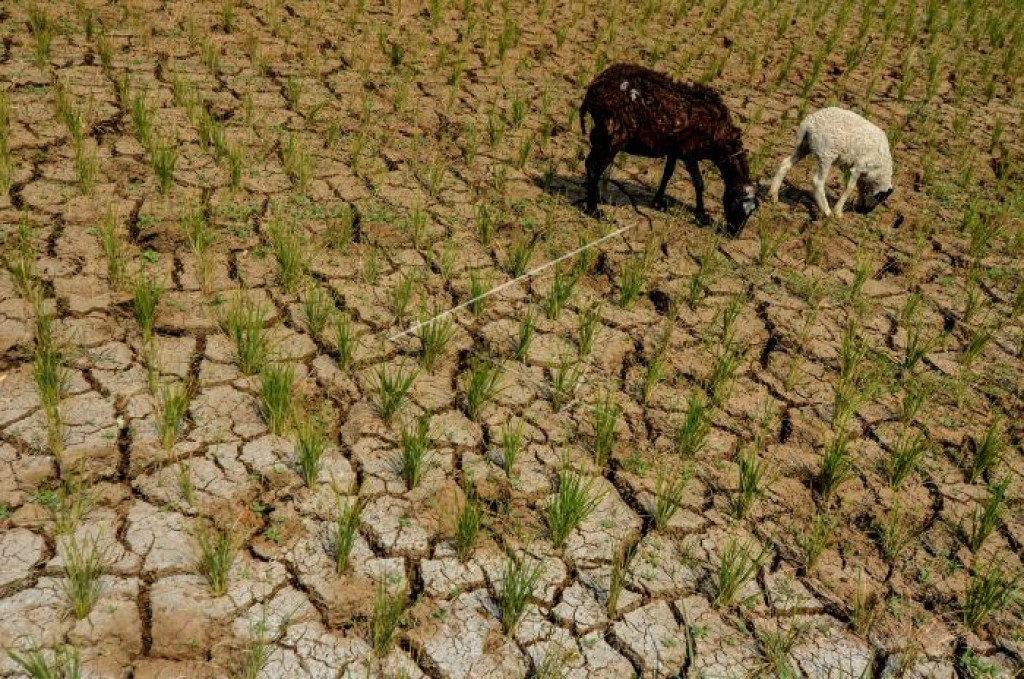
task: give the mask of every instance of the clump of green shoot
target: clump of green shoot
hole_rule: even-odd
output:
[[[656,478],[655,489],[651,518],[656,530],[665,530],[678,510],[683,504],[686,488],[693,471],[688,466],[678,473],[673,470],[660,469]]]
[[[374,386],[375,392],[375,404],[378,414],[386,425],[390,425],[397,414],[403,406],[405,399],[417,376],[417,372],[413,370],[405,370],[400,368],[393,371],[389,370],[385,364],[379,364],[376,370]]]
[[[221,324],[225,331],[234,342],[239,368],[244,375],[251,375],[258,373],[266,363],[269,355],[269,341],[265,327],[267,313],[263,304],[240,291],[229,304],[222,319]]]
[[[710,424],[704,397],[700,390],[692,389],[688,400],[686,412],[676,426],[675,436],[677,450],[680,456],[685,459],[691,459],[704,448],[710,429]]]
[[[730,607],[736,603],[736,598],[741,590],[755,575],[770,553],[766,548],[755,554],[751,546],[731,539],[724,547],[718,569],[713,575],[715,594],[713,602],[716,606],[725,607]]]
[[[847,439],[845,433],[839,433],[826,445],[820,468],[815,480],[815,484],[822,497],[826,499],[830,498],[839,485],[849,478],[853,471],[853,462],[849,454]]]
[[[515,348],[514,356],[517,361],[523,361],[527,357],[536,329],[536,309],[531,306],[526,309],[520,322]]]
[[[485,309],[486,301],[486,294],[491,285],[489,276],[477,269],[474,269],[469,272],[469,308],[473,315],[478,317],[482,315]]]
[[[351,367],[353,362],[356,343],[352,321],[350,315],[346,312],[337,312],[334,318],[335,340],[339,368],[344,371]]]
[[[89,615],[102,592],[101,578],[107,568],[107,554],[94,540],[88,546],[80,545],[75,537],[70,537],[62,543],[61,555],[64,561],[65,579],[62,583],[62,588],[76,619],[84,619]]]
[[[101,245],[107,265],[107,273],[110,286],[114,289],[120,289],[124,286],[127,275],[127,262],[122,243],[117,231],[115,211],[110,206],[105,213],[103,221],[98,230]]]
[[[594,304],[589,306],[580,313],[577,320],[579,354],[584,357],[590,355],[593,349],[597,331],[600,324],[601,316],[601,308],[599,304]]]
[[[424,318],[417,327],[415,333],[420,342],[421,355],[420,360],[421,366],[429,372],[435,368],[438,362],[444,355],[451,340],[455,333],[454,321],[450,315],[442,318]]]
[[[28,676],[32,679],[79,679],[83,676],[81,662],[81,653],[78,648],[67,644],[62,644],[55,649],[51,658],[38,647],[33,647],[23,652],[8,650],[7,654],[14,663]]]
[[[904,431],[892,448],[886,470],[888,474],[890,486],[895,490],[899,490],[906,478],[915,472],[919,466],[922,459],[928,451],[928,443],[926,438],[918,429]]]
[[[650,272],[652,256],[649,250],[633,255],[623,266],[619,276],[619,305],[625,309],[629,309],[645,290]]]
[[[619,601],[631,574],[633,561],[638,551],[636,543],[624,542],[615,549],[612,561],[607,603],[607,615],[613,619],[618,616]]]
[[[984,476],[987,471],[995,467],[1002,459],[1006,445],[1000,433],[1000,421],[997,417],[987,427],[981,439],[974,442],[974,454],[969,463],[969,480],[972,484]]]
[[[361,514],[364,506],[364,501],[360,497],[343,501],[340,495],[336,501],[336,512],[331,528],[331,551],[334,558],[336,572],[340,575],[347,571],[351,553],[358,535]]]
[[[191,391],[187,385],[181,382],[169,382],[161,385],[157,409],[157,428],[158,438],[164,451],[169,453],[183,432],[187,412],[191,396]]]
[[[585,480],[577,473],[568,469],[563,469],[559,474],[558,488],[555,495],[550,498],[545,508],[545,517],[555,549],[561,549],[570,533],[580,525],[597,507],[602,497],[594,488],[593,479]]]
[[[502,455],[501,466],[507,478],[512,479],[515,462],[521,452],[524,441],[524,420],[518,420],[514,423],[510,421],[504,423],[501,428],[498,439],[499,445]]]
[[[408,596],[406,592],[390,593],[385,583],[381,581],[378,585],[372,616],[372,647],[377,658],[385,658],[394,646],[394,637],[404,615],[408,601]]]
[[[286,224],[283,219],[275,215],[272,219],[268,232],[273,252],[278,264],[278,276],[281,284],[285,291],[290,294],[296,291],[304,276],[307,264],[305,245],[305,240],[299,226],[292,224]]]
[[[559,357],[559,364],[552,369],[550,392],[553,410],[557,413],[571,400],[583,374],[584,368],[583,363],[566,353]]]
[[[755,500],[764,492],[764,486],[767,475],[767,465],[758,455],[756,449],[752,448],[739,452],[737,460],[739,475],[739,484],[737,492],[733,499],[733,510],[736,517],[741,519],[746,517]]]
[[[540,574],[540,565],[529,566],[523,559],[512,556],[507,559],[503,570],[501,583],[498,589],[497,596],[502,628],[506,635],[512,634],[517,626],[525,610],[527,604],[532,597]]]
[[[595,463],[602,468],[606,466],[611,452],[616,440],[616,431],[621,414],[621,406],[612,399],[612,395],[608,394],[592,408],[592,418],[594,430],[594,437],[593,450]]]
[[[403,426],[401,433],[401,452],[398,465],[401,476],[410,490],[417,487],[423,475],[430,467],[432,463],[431,443],[430,439],[431,419],[429,414],[423,414],[411,425]]]
[[[989,618],[992,614],[1003,610],[1012,605],[1019,595],[1024,574],[1020,571],[1009,573],[1000,560],[990,560],[985,568],[975,573],[968,586],[962,607],[962,619],[965,626],[972,631],[978,630]]]
[[[219,527],[208,527],[201,524],[197,529],[195,535],[199,548],[198,568],[209,584],[211,593],[215,597],[223,596],[227,590],[229,573],[237,556],[240,545],[240,540],[233,526]]]
[[[329,320],[335,312],[334,302],[329,292],[320,286],[312,286],[307,292],[303,301],[303,314],[306,327],[314,339],[320,340]]]
[[[890,509],[884,521],[880,521],[876,524],[875,529],[883,554],[890,564],[895,563],[910,545],[916,533],[915,525],[897,500]]]
[[[986,540],[998,527],[1006,506],[1006,492],[1010,481],[1009,477],[991,484],[989,496],[982,506],[974,508],[970,529],[966,532],[967,544],[972,553],[977,553]]]
[[[456,554],[460,561],[465,561],[471,554],[482,523],[483,511],[473,489],[472,485],[468,480],[464,485],[464,498],[456,513],[455,522],[455,534],[454,539]]]
[[[556,320],[560,315],[562,310],[571,298],[575,290],[578,280],[577,276],[572,272],[564,270],[560,264],[555,264],[552,283],[545,301],[545,309],[549,319]]]
[[[28,21],[33,40],[34,53],[36,66],[40,68],[44,67],[49,59],[51,43],[57,32],[57,24],[50,11],[33,2],[28,8]]]
[[[297,444],[298,465],[307,487],[312,488],[316,485],[319,478],[321,466],[321,460],[328,444],[328,437],[323,420],[317,416],[308,415],[301,418],[296,418],[295,429]]]
[[[796,538],[797,543],[801,551],[801,561],[805,572],[813,569],[824,550],[832,545],[838,524],[835,518],[826,513],[818,512],[813,516],[807,529],[798,532]]]
[[[407,320],[407,315],[409,303],[411,302],[414,288],[418,281],[418,277],[414,272],[404,271],[401,274],[398,282],[391,292],[391,304],[396,323],[401,324]]]
[[[271,434],[280,436],[286,432],[290,424],[293,410],[293,396],[295,376],[295,366],[289,362],[273,362],[264,366],[260,373],[260,385],[261,409],[268,428]]]
[[[150,159],[153,170],[157,177],[157,186],[160,194],[166,194],[174,182],[174,173],[178,156],[178,147],[176,142],[169,140],[163,140],[159,142],[153,142],[150,151]]]
[[[143,339],[147,344],[152,340],[158,304],[163,293],[163,287],[160,281],[144,272],[140,272],[136,278],[133,287],[133,308],[136,319],[142,332]]]
[[[466,414],[472,421],[479,421],[485,407],[494,400],[500,390],[499,382],[503,374],[503,370],[500,365],[492,365],[483,359],[475,358],[470,362],[469,370],[463,378],[464,400]]]

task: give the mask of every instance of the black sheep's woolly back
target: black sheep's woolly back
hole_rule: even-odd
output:
[[[679,150],[691,149],[697,153],[698,146],[710,144],[741,148],[740,132],[732,122],[728,108],[718,93],[711,88],[700,84],[677,81],[665,74],[641,66],[615,63],[596,77],[588,89],[581,108],[581,126],[585,127],[584,117],[590,114],[595,124],[605,126],[611,138],[624,138],[656,152],[672,146]]]

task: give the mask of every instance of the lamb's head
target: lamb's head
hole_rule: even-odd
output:
[[[870,212],[886,201],[893,192],[891,163],[881,163],[870,167],[862,174],[858,184],[858,188],[864,212]]]
[[[754,186],[750,184],[731,186],[727,185],[723,198],[724,209],[728,226],[728,232],[730,236],[736,236],[740,233],[751,216],[760,205]]]

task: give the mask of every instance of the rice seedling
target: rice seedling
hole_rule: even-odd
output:
[[[989,343],[997,331],[997,324],[991,324],[989,325],[977,328],[973,331],[968,339],[968,342],[962,353],[960,361],[964,369],[969,369],[974,362]]]
[[[485,407],[496,397],[500,390],[499,383],[503,373],[501,365],[491,365],[485,359],[473,358],[470,362],[469,369],[463,378],[464,399],[466,415],[473,421],[478,421]]]
[[[555,264],[552,284],[545,301],[545,308],[548,319],[557,320],[562,310],[574,293],[578,280],[575,274],[563,270],[560,264]]]
[[[925,336],[920,324],[914,323],[908,331],[902,368],[907,372],[911,372],[924,356],[938,348],[945,338],[941,332],[929,337]]]
[[[551,378],[550,395],[553,411],[557,413],[571,400],[582,377],[584,370],[584,364],[566,353],[559,357],[559,363],[551,372]]]
[[[52,660],[38,647],[33,647],[23,652],[7,650],[8,657],[31,679],[79,679],[83,676],[81,664],[81,654],[79,648],[66,644],[61,644],[54,650]]]
[[[378,585],[372,615],[372,647],[377,659],[386,657],[394,645],[395,635],[404,615],[408,602],[408,594],[404,591],[393,594],[389,592],[385,582],[381,581]]]
[[[141,331],[144,342],[149,343],[152,339],[158,305],[163,292],[163,286],[159,280],[141,270],[133,284],[133,308],[134,314]]]
[[[989,560],[987,567],[975,573],[968,586],[962,607],[962,619],[965,626],[972,631],[978,630],[992,615],[1005,609],[1013,603],[1019,595],[1021,582],[1024,577],[1020,571],[1008,573],[1001,560]]]
[[[289,74],[285,81],[283,90],[288,107],[293,111],[299,111],[304,87],[302,80],[293,74]]]
[[[261,409],[264,419],[271,434],[280,436],[285,434],[291,421],[293,410],[293,396],[295,376],[295,369],[293,364],[289,362],[273,362],[265,365],[260,372],[260,387]]]
[[[1006,445],[1000,433],[1000,421],[998,417],[992,420],[980,441],[974,440],[974,454],[970,462],[969,475],[969,480],[972,484],[984,476],[986,472],[999,464],[1002,459]]]
[[[623,541],[616,549],[613,555],[606,610],[609,618],[614,619],[618,616],[618,606],[621,595],[630,577],[632,569],[632,564],[637,552],[637,544]]]
[[[307,263],[305,240],[299,225],[295,224],[285,224],[284,220],[276,215],[272,219],[268,231],[273,252],[278,265],[278,278],[285,291],[290,294],[297,290],[305,274]]]
[[[521,557],[511,556],[506,559],[503,571],[501,583],[497,592],[497,601],[502,628],[506,635],[511,635],[515,630],[525,610],[527,604],[532,597],[540,575],[540,565],[528,565]]]
[[[321,460],[328,444],[328,439],[325,424],[320,417],[307,415],[301,418],[296,418],[295,427],[297,442],[298,465],[307,487],[311,488],[315,487],[319,478],[321,466]]]
[[[64,352],[53,338],[50,328],[50,315],[45,313],[37,317],[36,342],[32,368],[32,372],[47,423],[49,449],[55,453],[60,453],[63,448],[63,427],[59,405],[69,386],[70,380],[70,373],[64,365]]]
[[[176,142],[169,140],[163,140],[158,142],[154,141],[150,150],[150,159],[153,170],[157,177],[157,185],[160,193],[165,195],[174,182],[174,172],[177,161],[178,148]]]
[[[502,454],[502,466],[507,478],[512,479],[515,462],[522,450],[525,432],[523,420],[516,420],[515,425],[510,421],[505,422],[501,428],[498,441]]]
[[[431,418],[429,414],[425,413],[416,419],[412,426],[403,426],[401,432],[401,450],[398,467],[400,475],[410,490],[417,487],[424,473],[429,470],[433,463],[430,436],[430,426]]]
[[[730,393],[732,379],[739,366],[741,356],[739,352],[732,347],[727,346],[716,356],[712,365],[712,370],[707,382],[706,391],[712,406],[718,406],[722,404]]]
[[[705,294],[712,278],[718,269],[719,263],[715,248],[710,245],[706,252],[698,256],[698,269],[691,276],[689,280],[687,302],[690,308],[695,310],[698,304]]]
[[[276,648],[276,645],[284,635],[289,621],[287,617],[278,624],[278,631],[274,634],[270,634],[266,617],[266,607],[264,603],[260,619],[250,625],[249,641],[243,650],[239,669],[237,671],[238,679],[258,679],[265,671]]]
[[[901,506],[897,498],[884,520],[875,524],[875,531],[883,554],[890,564],[895,563],[910,545],[917,534],[917,528]]]
[[[490,277],[479,270],[474,269],[469,272],[469,308],[472,314],[478,317],[482,315],[485,309],[486,301],[485,293],[487,292],[491,285]]]
[[[448,345],[455,333],[454,319],[450,316],[446,316],[442,318],[422,319],[415,333],[420,342],[421,355],[420,362],[423,369],[432,372],[440,359],[444,357]]]
[[[54,524],[55,533],[60,536],[72,534],[84,515],[92,508],[95,499],[84,471],[84,464],[80,464],[78,469],[72,469],[62,475],[58,486],[54,490],[41,493],[39,497],[40,503],[45,506]]]
[[[802,553],[801,560],[804,571],[809,572],[813,569],[823,551],[833,544],[836,530],[838,526],[837,520],[829,513],[817,512],[811,519],[810,524],[806,530],[802,530],[797,533],[796,541]]]
[[[62,590],[70,605],[75,618],[80,620],[87,617],[102,594],[102,584],[100,580],[107,567],[107,555],[94,540],[87,546],[79,544],[76,538],[70,537],[60,543],[60,554],[64,563],[65,578],[61,583]]]
[[[324,239],[330,247],[342,252],[346,250],[353,239],[355,234],[356,212],[351,205],[345,204],[337,214],[331,216],[327,219]]]
[[[361,514],[365,504],[364,500],[359,497],[343,502],[339,495],[336,499],[336,511],[331,527],[331,550],[337,575],[343,575],[348,569],[350,556],[358,534]]]
[[[528,306],[520,321],[514,355],[515,360],[522,361],[527,357],[536,329],[536,309],[532,306]]]
[[[269,357],[269,340],[264,325],[267,314],[265,306],[240,290],[229,305],[220,324],[234,343],[240,371],[246,375],[253,375],[261,371]]]
[[[181,458],[175,465],[175,474],[179,492],[187,504],[192,505],[194,497],[194,485],[192,481],[192,471],[191,462],[185,458]]]
[[[736,602],[736,598],[740,591],[754,576],[769,555],[769,551],[766,547],[754,555],[752,545],[730,539],[723,550],[717,571],[713,573],[715,595],[713,601],[714,605],[721,607],[732,607]]]
[[[51,44],[57,32],[57,24],[50,11],[36,3],[31,3],[27,9],[29,26],[32,36],[36,67],[42,68],[48,63]]]
[[[589,306],[579,313],[577,321],[579,356],[587,356],[592,352],[597,331],[600,324],[601,316],[601,307],[598,302]]]
[[[821,465],[815,480],[816,486],[821,496],[826,499],[830,498],[833,493],[843,482],[849,478],[853,471],[853,462],[849,455],[846,433],[837,433],[825,448]]]
[[[299,137],[295,132],[290,132],[285,142],[281,146],[281,158],[286,173],[300,193],[305,193],[313,173],[312,162],[312,157]]]
[[[481,243],[485,246],[491,245],[490,244],[497,226],[497,222],[490,205],[486,203],[480,203],[476,209],[476,231]]]
[[[211,593],[215,597],[223,596],[227,591],[229,574],[240,547],[240,539],[233,526],[209,527],[204,524],[200,524],[194,533],[199,549],[199,554],[197,566],[201,575],[207,580]]]
[[[162,384],[157,405],[157,433],[160,444],[166,453],[170,452],[184,430],[184,424],[191,396],[191,390],[185,383],[175,381]]]
[[[373,246],[362,260],[362,274],[364,282],[368,284],[374,284],[377,280],[381,272],[383,265],[383,254],[378,246]]]
[[[536,234],[528,232],[524,232],[517,235],[512,242],[504,261],[504,269],[514,278],[521,276],[526,270],[537,244],[537,238]]]
[[[675,435],[677,451],[683,459],[691,459],[704,448],[710,428],[710,424],[704,397],[700,390],[694,389],[690,393],[685,414],[676,426]]]
[[[377,366],[373,387],[375,391],[375,406],[378,414],[386,425],[390,425],[404,404],[405,399],[417,376],[417,371],[399,368],[393,371],[388,370],[387,365],[383,363]]]
[[[344,371],[351,367],[353,360],[356,343],[351,318],[347,312],[339,311],[334,316],[335,341],[338,357],[339,368]]]
[[[678,510],[682,506],[687,484],[692,476],[692,471],[691,467],[685,467],[681,473],[675,474],[669,471],[660,470],[656,479],[653,509],[651,513],[651,517],[656,530],[665,530]]]
[[[755,632],[755,640],[762,657],[758,665],[755,669],[756,676],[772,676],[781,679],[796,679],[801,676],[792,654],[793,649],[804,636],[807,628],[804,624],[792,623],[785,631],[781,625],[775,629],[770,629]]]
[[[914,421],[929,396],[929,389],[921,377],[915,377],[911,376],[903,381],[904,393],[900,403],[899,416],[900,422],[907,425]]]
[[[918,429],[906,429],[892,447],[886,469],[891,489],[899,490],[906,478],[915,472],[919,466],[921,460],[928,451],[928,442],[924,435]]]
[[[454,539],[456,554],[459,560],[464,562],[471,554],[482,523],[483,511],[476,497],[471,483],[467,480],[464,484],[464,499],[456,514],[455,521],[455,534]]]
[[[613,400],[610,394],[606,394],[604,398],[592,408],[592,416],[594,431],[593,451],[595,464],[602,468],[606,467],[611,452],[617,438],[617,429],[621,414],[621,408],[618,403]]]
[[[398,282],[391,292],[391,303],[392,311],[395,317],[396,323],[403,324],[407,319],[407,310],[412,298],[414,287],[419,282],[419,277],[414,273],[404,270],[401,274]]]
[[[740,452],[737,459],[739,474],[739,484],[737,493],[733,499],[733,510],[736,517],[740,519],[745,518],[754,502],[763,492],[767,471],[766,463],[758,458],[757,449],[751,448],[744,452]]]
[[[558,488],[554,496],[549,499],[544,511],[547,524],[555,549],[561,549],[570,533],[592,514],[604,495],[594,490],[594,483],[592,479],[584,481],[580,475],[565,467],[559,474]]]
[[[990,492],[989,496],[982,506],[975,508],[972,514],[971,528],[966,533],[966,542],[972,553],[977,553],[989,536],[997,529],[1006,506],[1006,492],[1010,481],[1009,476],[997,482],[992,483],[989,488]]]
[[[336,311],[332,297],[328,291],[322,287],[313,284],[307,291],[303,301],[303,314],[306,327],[314,339],[321,340],[324,331],[330,318],[334,315]]]
[[[619,288],[619,305],[625,309],[630,308],[639,296],[644,292],[650,272],[652,258],[650,250],[645,250],[644,252],[635,254],[624,264],[620,273],[618,282]]]
[[[127,273],[126,256],[120,239],[117,233],[116,219],[113,207],[108,207],[101,225],[98,230],[102,249],[106,260],[108,280],[111,287],[115,289],[121,289],[125,282]]]

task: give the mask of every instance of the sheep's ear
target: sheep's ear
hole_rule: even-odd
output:
[[[742,206],[745,216],[749,217],[759,206],[759,202],[756,197],[745,198],[742,202]]]

